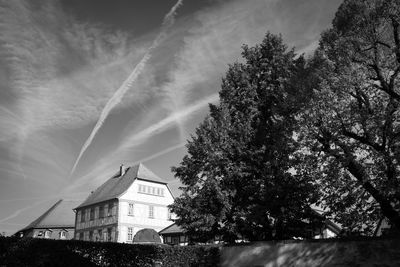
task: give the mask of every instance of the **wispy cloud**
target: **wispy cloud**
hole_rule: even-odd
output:
[[[41,204],[48,200],[46,198],[45,200],[37,201],[30,205],[28,205],[23,208],[19,209],[15,211],[10,215],[4,218],[0,219],[0,223],[2,223],[10,220],[15,218],[22,213],[27,210],[40,204]]]
[[[165,33],[156,49],[148,51],[159,31],[153,31],[141,36],[135,36],[133,32],[113,31],[101,24],[95,25],[87,21],[79,21],[65,13],[58,0],[39,1],[13,0],[0,3],[0,149],[0,192],[2,198],[25,198],[41,196],[44,191],[54,195],[68,196],[78,192],[84,195],[109,177],[121,162],[130,163],[146,160],[159,163],[168,157],[168,163],[175,164],[179,162],[184,141],[206,114],[208,102],[216,102],[221,80],[230,63],[240,60],[241,44],[253,45],[261,41],[266,32],[282,33],[285,41],[300,51],[312,51],[320,32],[327,26],[340,0],[260,0],[244,1],[240,0],[220,1],[177,20]],[[82,150],[82,145],[98,120],[108,101],[114,105],[102,115],[104,124],[86,151]],[[131,89],[111,100],[116,91],[137,65],[136,78],[131,76]],[[22,202],[3,202],[0,207],[10,214],[21,208]],[[74,177],[68,178],[73,164],[80,161]],[[142,66],[138,65],[147,53],[152,56]],[[75,160],[80,150],[85,156]],[[172,9],[170,14],[171,18],[176,10]]]
[[[113,166],[116,166],[122,155],[140,145],[153,136],[171,127],[176,126],[176,121],[179,120],[183,122],[190,119],[195,114],[200,111],[208,108],[209,103],[216,103],[218,100],[218,94],[214,94],[210,96],[200,100],[178,112],[174,113],[159,121],[151,125],[139,132],[128,137],[111,153],[104,157],[86,174],[78,179],[64,190],[65,193],[72,192],[86,183],[90,181],[92,186],[98,185],[98,182],[105,179],[113,173]],[[178,148],[183,147],[186,142],[181,142],[149,156],[140,159],[134,162],[128,162],[131,164],[150,160],[170,152]]]
[[[182,5],[183,0],[178,0],[177,2],[166,15],[163,21],[163,27],[161,31],[157,36],[140,61],[135,67],[132,72],[117,91],[113,95],[109,100],[102,111],[98,120],[89,137],[85,142],[72,168],[71,175],[75,170],[83,154],[90,145],[95,136],[99,130],[102,126],[108,115],[113,108],[119,104],[126,93],[131,87],[143,70],[152,55],[152,51],[158,47],[159,45],[166,37],[167,30],[173,25],[175,19],[174,18],[176,12],[180,5]]]

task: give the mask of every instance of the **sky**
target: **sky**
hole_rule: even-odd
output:
[[[208,103],[217,103],[221,80],[230,64],[241,60],[241,45],[246,44],[252,46],[260,42],[267,31],[281,35],[289,47],[294,47],[297,53],[311,54],[317,46],[320,33],[329,27],[341,0],[145,0],[20,0],[0,1],[0,233],[13,234],[38,217],[60,198],[82,200],[117,171],[121,163],[128,167],[141,162],[159,176],[170,182],[171,188],[176,189],[179,185],[170,169],[180,163],[186,152],[185,143],[208,112]]]

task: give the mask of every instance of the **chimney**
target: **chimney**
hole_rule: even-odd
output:
[[[125,173],[125,169],[123,164],[121,164],[120,167],[120,177],[122,177]]]

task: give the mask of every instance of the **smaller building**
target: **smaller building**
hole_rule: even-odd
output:
[[[61,199],[35,220],[27,226],[16,233],[15,235],[19,237],[31,237],[35,238],[58,239],[64,239],[66,240],[74,238],[75,218],[75,214],[73,210],[79,203],[78,201],[68,200],[63,200]]]
[[[183,229],[175,223],[160,231],[159,234],[162,238],[164,244],[175,245],[188,245],[189,239],[188,241],[188,237]]]
[[[175,245],[179,245],[181,246],[188,245],[189,241],[189,237],[184,229],[179,226],[175,223],[160,231],[159,234],[162,238],[164,244]],[[311,239],[319,239],[332,238],[337,236],[340,232],[341,228],[331,221],[326,219],[319,227],[313,227],[312,228],[310,224],[309,237]],[[216,238],[209,242],[216,244],[223,242],[221,237],[217,236]],[[236,241],[239,242],[246,242],[243,238]]]

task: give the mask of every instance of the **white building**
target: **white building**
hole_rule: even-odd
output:
[[[89,195],[87,199],[76,208],[75,233],[75,238],[80,240],[95,241],[123,242],[132,243],[135,235],[138,231],[147,228],[153,229],[157,232],[172,224],[171,215],[167,206],[173,203],[173,197],[166,181],[156,175],[140,163],[135,166],[127,168],[121,166],[120,171]]]

